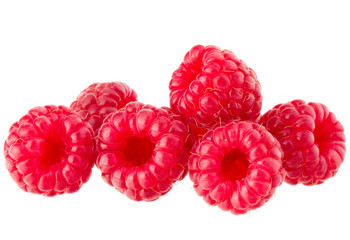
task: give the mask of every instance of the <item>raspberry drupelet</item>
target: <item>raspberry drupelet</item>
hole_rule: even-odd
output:
[[[40,194],[47,196],[54,196],[58,194],[77,192],[81,187],[83,183],[87,182],[91,174],[91,170],[94,164],[93,157],[93,132],[90,124],[86,123],[75,113],[66,107],[49,105],[50,106],[36,107],[32,109],[17,122],[11,126],[8,137],[4,145],[4,153],[6,160],[6,166],[13,179],[21,189],[28,192]]]
[[[307,103],[302,100],[295,100],[284,104],[279,104],[264,114],[260,121],[279,141],[285,153],[283,165],[287,173],[285,181],[290,184],[296,184],[301,183],[305,185],[311,185],[320,184],[336,174],[345,157],[345,138],[343,126],[337,119],[335,115],[323,104],[311,102]]]
[[[150,105],[145,105],[139,102],[131,102],[121,109],[114,113],[108,115],[100,129],[97,141],[97,153],[96,166],[101,170],[103,179],[109,184],[131,199],[137,201],[153,201],[170,191],[174,182],[182,180],[185,176],[188,170],[188,159],[192,141],[188,132],[188,127],[172,113],[170,109],[164,108],[156,108]]]
[[[123,107],[129,102],[137,100],[137,93],[126,84],[122,82],[105,82],[103,83],[94,83],[82,91],[77,98],[71,105],[71,109],[75,111],[86,121],[91,124],[93,128],[95,137],[97,135],[100,127],[105,117],[110,113],[114,112]]]
[[[185,56],[183,61],[177,70],[172,74],[172,78],[169,85],[170,93],[170,105],[174,112],[183,115],[187,119],[189,123],[197,127],[202,127],[209,128],[218,123],[224,123],[233,120],[249,120],[253,121],[259,116],[262,103],[261,86],[254,71],[250,68],[241,60],[236,57],[234,53],[228,50],[222,50],[215,46],[208,46],[196,45]]]
[[[234,214],[243,214],[250,210],[255,209],[261,206],[271,198],[276,188],[282,184],[285,174],[282,163],[283,152],[278,142],[263,126],[246,121],[231,122],[223,126],[214,128],[206,133],[201,140],[196,142],[192,149],[192,154],[189,159],[189,175],[194,184],[194,188],[198,195],[203,197],[204,201],[211,205],[215,205],[225,211],[230,211]]]

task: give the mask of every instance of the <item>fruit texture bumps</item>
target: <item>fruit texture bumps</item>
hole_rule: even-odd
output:
[[[241,60],[236,57],[233,52],[226,50],[222,50],[215,46],[208,46],[196,45],[185,56],[183,61],[179,67],[173,74],[169,85],[170,91],[170,105],[174,112],[182,115],[187,118],[189,123],[197,127],[202,127],[209,128],[218,123],[224,123],[230,120],[254,120],[259,116],[262,102],[261,87],[257,79],[255,72],[250,68]]]
[[[283,152],[278,142],[263,126],[246,121],[232,122],[209,131],[192,147],[192,154],[189,159],[189,175],[194,184],[194,188],[198,195],[203,197],[206,202],[211,205],[216,205],[226,211],[230,211],[234,214],[243,214],[250,210],[255,209],[261,206],[270,199],[276,189],[283,181],[285,174],[282,163]]]
[[[51,106],[37,107],[32,109],[17,122],[12,125],[10,129],[9,134],[4,146],[4,153],[6,160],[6,166],[12,177],[19,187],[25,191],[49,196],[53,196],[59,194],[76,192],[89,179],[93,165],[93,132],[91,126],[83,121],[78,115],[67,108],[62,106]]]
[[[101,170],[103,179],[109,184],[131,199],[137,201],[152,201],[167,193],[172,187],[173,183],[183,179],[187,172],[187,165],[191,144],[187,127],[183,122],[176,119],[171,113],[169,109],[157,108],[150,105],[145,105],[139,102],[131,102],[122,109],[109,115],[104,121],[99,132],[97,143],[97,148],[98,156],[96,162],[96,166]]]
[[[330,112],[326,106],[320,103],[306,103],[302,100],[296,100],[283,104],[277,105],[263,115],[260,121],[280,142],[285,154],[283,165],[287,172],[286,183],[295,184],[301,183],[307,185],[321,184],[327,179],[334,176],[337,172],[344,159],[345,153],[345,138],[343,126],[332,112]]]
[[[137,100],[137,96],[136,92],[124,83],[120,82],[106,82],[104,83],[96,83],[92,84],[87,88],[82,91],[77,98],[71,105],[71,109],[75,111],[86,121],[91,124],[93,128],[95,137],[97,135],[100,127],[102,123],[104,118],[110,113],[114,112],[119,109],[125,106],[129,102]]]

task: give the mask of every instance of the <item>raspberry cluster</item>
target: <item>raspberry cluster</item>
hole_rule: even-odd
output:
[[[336,175],[345,157],[345,138],[343,126],[326,106],[320,103],[306,103],[302,100],[296,100],[276,106],[261,116],[260,112],[262,103],[261,86],[254,71],[231,51],[212,46],[196,45],[186,54],[178,69],[173,72],[169,85],[170,93],[170,107],[157,107],[139,102],[135,91],[123,82],[94,83],[82,91],[70,107],[48,105],[34,108],[12,125],[4,145],[6,166],[11,176],[21,189],[28,192],[50,196],[78,191],[89,179],[92,167],[96,164],[105,182],[134,201],[154,201],[169,192],[175,183],[185,178],[188,172],[196,193],[208,203],[235,214],[242,214],[262,206],[272,197],[276,189],[284,181],[290,184],[316,185]]]
[[[170,93],[170,105],[173,111],[183,116],[190,129],[190,133],[196,141],[192,149],[192,155],[189,160],[189,172],[196,191],[209,205],[217,205],[222,209],[238,215],[261,206],[268,200],[283,180],[290,184],[302,183],[306,185],[320,184],[336,174],[345,157],[345,142],[344,129],[333,113],[329,111],[325,105],[318,103],[306,103],[301,100],[296,100],[286,104],[279,104],[262,116],[260,114],[262,100],[261,87],[255,72],[228,50],[222,50],[215,46],[207,46],[197,45],[187,52],[178,69],[174,71],[169,85]]]

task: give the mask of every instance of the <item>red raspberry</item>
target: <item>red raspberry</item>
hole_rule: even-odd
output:
[[[83,183],[87,182],[91,174],[91,169],[93,166],[93,132],[91,126],[83,121],[80,117],[69,109],[63,106],[51,106],[37,107],[32,109],[17,122],[12,125],[10,129],[9,134],[4,146],[4,152],[7,168],[15,182],[25,191],[50,196],[55,196],[56,194],[71,193],[78,191]]]
[[[260,121],[279,141],[285,153],[283,166],[286,170],[287,174],[285,181],[290,184],[295,184],[302,183],[305,185],[321,184],[327,179],[335,175],[344,159],[345,151],[345,138],[343,126],[336,118],[334,114],[324,105],[319,103],[306,103],[302,100],[295,100],[287,103],[277,105],[271,110],[270,110],[263,115]]]
[[[283,181],[285,173],[282,167],[281,159],[283,156],[283,152],[278,142],[263,126],[246,121],[232,122],[209,131],[192,148],[192,154],[189,159],[189,175],[194,184],[195,191],[210,205],[216,205],[226,211],[230,211],[234,214],[243,214],[250,210],[258,208],[271,198],[276,189]]]
[[[178,120],[169,111],[169,109],[157,108],[137,102],[131,102],[122,109],[109,115],[104,121],[99,132],[97,143],[98,156],[96,162],[97,167],[102,171],[102,176],[107,183],[111,185],[131,199],[137,201],[152,201],[167,193],[172,187],[173,183],[184,178],[187,172],[187,169],[190,145],[187,143],[190,141],[187,127],[184,123]]]
[[[186,117],[191,124],[200,127],[211,127],[216,123],[223,123],[232,120],[254,120],[259,116],[262,102],[261,87],[257,79],[255,72],[239,59],[229,50],[222,50],[215,46],[208,46],[196,45],[185,56],[183,61],[179,68],[173,74],[169,85],[170,91],[170,105],[174,112],[178,113]]]
[[[107,82],[105,83],[96,83],[92,84],[87,88],[80,93],[76,100],[72,103],[70,107],[80,115],[86,121],[91,124],[94,130],[94,136],[97,136],[100,127],[102,123],[104,118],[110,113],[114,112],[123,107],[129,102],[137,100],[137,96],[136,92],[123,82]]]

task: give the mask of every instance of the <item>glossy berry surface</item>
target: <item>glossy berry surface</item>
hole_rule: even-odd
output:
[[[93,128],[95,137],[97,135],[100,127],[105,117],[110,113],[114,112],[123,107],[129,102],[137,100],[137,93],[126,84],[122,82],[106,82],[104,83],[96,83],[92,84],[87,88],[82,91],[77,98],[71,105],[71,109],[78,113],[84,120],[91,124]]]
[[[259,116],[262,102],[261,87],[256,75],[254,71],[250,68],[241,60],[236,57],[234,53],[228,50],[222,50],[215,46],[208,46],[196,45],[185,56],[183,61],[180,66],[173,74],[169,85],[170,91],[170,105],[173,111],[184,116],[193,125],[199,127],[211,127],[217,123],[224,123],[233,120],[254,120]]]
[[[80,189],[83,183],[87,182],[91,174],[91,169],[94,165],[93,160],[93,132],[91,126],[83,121],[78,115],[66,107],[48,105],[50,106],[36,107],[32,109],[17,122],[12,125],[10,129],[9,134],[4,146],[4,153],[6,160],[6,166],[13,179],[21,189],[28,192],[52,196],[59,194],[76,192]]]
[[[192,145],[186,125],[175,116],[170,109],[164,108],[156,108],[150,105],[145,105],[139,102],[133,102],[128,104],[122,109],[109,115],[104,121],[99,132],[97,143],[98,156],[96,162],[97,167],[101,170],[103,179],[109,184],[131,199],[137,201],[154,201],[171,190],[174,182],[182,180],[186,176],[190,149]]]
[[[194,188],[198,195],[202,197],[208,204],[217,206],[223,210],[230,211],[234,214],[243,214],[250,210],[255,209],[261,206],[270,199],[277,187],[281,185],[285,175],[282,165],[283,152],[278,142],[263,126],[246,121],[232,122],[221,127],[217,127],[207,132],[200,141],[196,142],[192,149],[192,154],[189,159],[189,175],[194,184]]]
[[[285,153],[283,165],[287,173],[285,181],[291,184],[296,184],[301,183],[305,185],[311,185],[320,184],[329,178],[334,176],[337,172],[344,159],[345,153],[345,138],[343,126],[337,119],[335,115],[324,105],[320,103],[306,103],[302,100],[295,100],[287,103],[277,105],[271,110],[270,110],[263,115],[260,121],[279,141]]]

